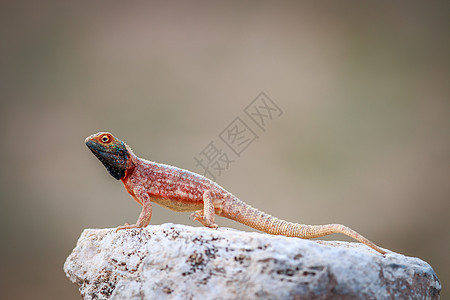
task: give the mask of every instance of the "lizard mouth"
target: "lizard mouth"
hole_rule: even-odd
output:
[[[85,141],[86,145],[91,151],[100,161],[105,167],[107,169],[111,176],[118,180],[125,176],[126,167],[128,158],[126,151],[118,151],[110,152],[110,149],[88,138]]]

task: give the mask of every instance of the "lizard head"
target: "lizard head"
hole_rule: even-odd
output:
[[[131,149],[122,141],[116,138],[111,134],[107,132],[100,132],[90,136],[86,138],[85,142],[87,146],[93,153],[103,164],[109,172],[114,178],[118,180],[124,177],[127,167],[130,156]]]

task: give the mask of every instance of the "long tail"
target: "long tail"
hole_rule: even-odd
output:
[[[315,238],[325,236],[334,233],[339,233],[344,234],[368,246],[382,254],[386,254],[386,252],[364,237],[360,234],[346,226],[339,224],[317,225],[307,225],[294,223],[282,220],[254,208],[242,201],[234,197],[233,201],[229,201],[220,214],[220,215],[236,221],[258,230],[275,235],[281,235],[291,237],[297,237],[305,239]]]

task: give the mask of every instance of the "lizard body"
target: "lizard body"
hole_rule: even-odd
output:
[[[100,132],[86,138],[85,142],[88,147],[103,164],[113,177],[122,181],[127,191],[143,208],[136,224],[120,226],[116,230],[145,227],[149,224],[152,214],[152,202],[175,211],[194,211],[192,216],[203,225],[212,228],[217,228],[215,221],[216,215],[228,218],[270,234],[309,239],[336,233],[345,234],[383,254],[386,252],[355,231],[341,224],[315,225],[307,225],[294,223],[282,220],[260,211],[243,202],[213,181],[201,175],[186,170],[163,164],[148,161],[136,156],[128,145],[107,132]]]

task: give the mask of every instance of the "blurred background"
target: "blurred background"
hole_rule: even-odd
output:
[[[381,246],[406,255],[419,257],[432,265],[443,285],[443,298],[450,295],[446,285],[450,278],[449,202],[450,194],[450,66],[449,1],[439,1],[313,2],[264,2],[260,1],[115,3],[111,2],[14,1],[2,2],[0,12],[0,101],[1,147],[0,214],[1,246],[0,291],[2,299],[80,299],[77,287],[64,276],[63,263],[74,247],[83,229],[113,227],[137,220],[141,208],[127,194],[121,183],[113,179],[84,145],[85,136],[108,130],[128,143],[138,156],[199,172],[193,158],[227,126],[262,90],[283,110],[283,114],[269,123],[265,131],[256,132],[259,137],[216,181],[252,206],[284,219],[309,224],[341,223],[350,226]],[[151,225],[171,222],[200,226],[190,220],[188,213],[177,213],[155,206]],[[234,222],[219,218],[218,225],[251,230]],[[345,236],[333,235],[328,239],[349,240]]]

